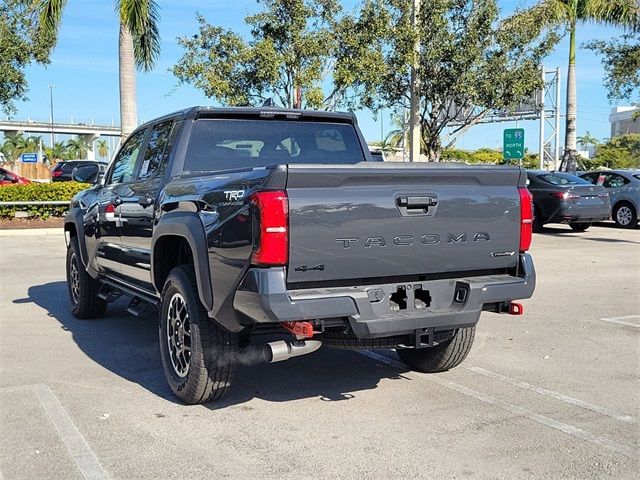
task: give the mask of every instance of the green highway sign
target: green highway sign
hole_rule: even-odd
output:
[[[524,129],[520,128],[516,128],[512,129],[505,129],[503,135],[503,159],[523,159],[525,151],[524,144]]]

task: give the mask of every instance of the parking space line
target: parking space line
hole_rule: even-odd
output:
[[[625,315],[627,316],[612,317],[600,318],[601,321],[618,324],[631,327],[640,328],[640,323],[634,323],[625,321],[625,320],[640,319],[640,315]]]
[[[53,391],[46,384],[37,384],[32,387],[36,395],[47,415],[54,425],[65,446],[85,479],[90,480],[108,480],[108,475],[86,441]]]
[[[625,423],[634,423],[636,419],[631,416],[618,413],[604,407],[599,406],[556,392],[524,382],[518,381],[497,373],[478,367],[464,367],[468,370],[500,381],[541,395],[550,397],[564,402],[573,405],[604,415]]]
[[[439,385],[467,396],[509,412],[529,419],[572,436],[636,460],[640,460],[640,453],[632,448],[586,431],[574,426],[528,410],[522,407],[503,401],[484,393],[469,388],[436,375],[419,375],[422,379]],[[404,364],[377,353],[366,350],[361,350],[360,354],[394,367],[406,369]]]

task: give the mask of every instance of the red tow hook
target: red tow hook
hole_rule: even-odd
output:
[[[509,305],[509,312],[507,312],[511,315],[515,315],[519,316],[524,314],[524,309],[522,304],[514,302],[510,302]]]
[[[290,322],[281,322],[282,327],[290,332],[295,335],[298,340],[305,338],[312,338],[314,334],[313,328],[313,324],[311,322],[301,321],[294,321]]]

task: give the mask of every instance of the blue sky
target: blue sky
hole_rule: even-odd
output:
[[[91,122],[108,124],[119,119],[117,39],[118,26],[112,0],[69,0],[60,31],[58,43],[53,52],[50,66],[31,65],[27,70],[29,85],[29,101],[17,103],[18,112],[14,119],[49,120],[49,84],[54,84],[55,121]],[[242,20],[248,14],[256,12],[259,8],[254,0],[186,0],[174,1],[160,0],[162,53],[153,72],[138,75],[138,115],[141,122],[163,114],[196,104],[213,104],[202,93],[190,86],[181,86],[176,89],[176,79],[168,70],[183,54],[176,42],[176,37],[193,34],[197,31],[196,12],[202,13],[210,23],[224,26],[243,33],[248,31]],[[599,138],[610,137],[608,117],[611,107],[602,84],[603,70],[599,58],[587,50],[579,49],[577,62],[578,76],[578,135],[587,131]],[[461,148],[500,147],[502,140],[502,130],[516,124],[500,124],[475,126],[460,139],[457,146]],[[564,39],[544,64],[549,68],[561,67],[562,105],[564,104],[568,39]],[[593,39],[608,39],[620,33],[615,29],[582,24],[577,33],[578,44]],[[380,119],[376,122],[369,111],[358,112],[359,123],[368,141],[380,140],[381,132]],[[526,144],[530,151],[538,151],[538,122],[519,122],[525,129]],[[533,4],[533,0],[498,1],[504,12],[509,12],[517,6]],[[344,0],[345,8],[352,8],[360,2],[353,0]],[[390,119],[385,115],[384,122],[385,133],[389,129]]]

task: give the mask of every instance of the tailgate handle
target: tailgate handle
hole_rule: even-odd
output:
[[[396,198],[396,205],[401,216],[434,216],[438,204],[437,195],[430,193],[428,194],[410,194],[398,195]]]
[[[401,195],[397,197],[397,202],[398,206],[407,208],[408,210],[419,209],[425,210],[432,206],[436,206],[438,203],[437,199],[429,196],[415,196]]]

